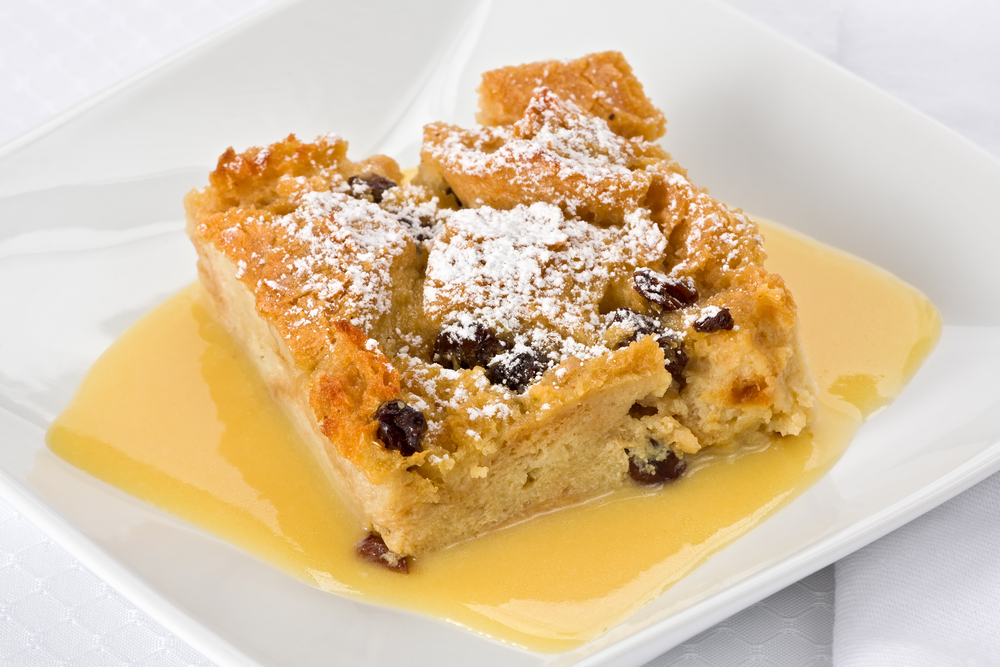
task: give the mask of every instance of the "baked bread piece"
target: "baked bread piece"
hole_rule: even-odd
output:
[[[439,123],[426,127],[419,175],[408,184],[392,159],[380,156],[352,163],[343,140],[329,135],[307,144],[290,137],[268,148],[223,154],[207,188],[187,195],[188,230],[199,255],[200,278],[220,317],[246,349],[327,470],[358,508],[360,519],[388,548],[366,541],[362,553],[397,568],[407,557],[435,550],[549,509],[579,502],[630,484],[660,484],[683,474],[686,460],[706,447],[753,446],[773,434],[796,434],[807,426],[815,404],[814,389],[800,345],[794,302],[780,278],[764,271],[762,243],[753,221],[713,200],[653,141],[663,133],[664,122],[619,53],[605,53],[573,61],[507,68],[484,74],[479,119],[488,125],[471,131]]]

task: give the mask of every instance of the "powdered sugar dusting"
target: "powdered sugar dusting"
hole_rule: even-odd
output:
[[[335,319],[347,319],[353,325],[366,330],[391,306],[390,269],[395,258],[401,254],[410,242],[410,235],[395,217],[371,202],[337,191],[309,191],[302,187],[294,196],[296,206],[291,213],[279,216],[266,215],[252,216],[240,222],[240,226],[261,226],[271,236],[258,262],[267,273],[257,279],[257,289],[267,288],[285,296],[294,295],[296,304],[289,309],[292,328],[308,325],[321,311]],[[237,275],[242,278],[248,269],[247,263],[241,259],[237,264]],[[238,226],[222,231],[223,237],[238,233]]]
[[[382,206],[385,211],[394,215],[399,222],[404,225],[416,241],[421,242],[433,239],[440,233],[441,225],[449,218],[453,211],[447,208],[442,208],[439,199],[435,197],[424,198],[413,196],[414,192],[405,187],[388,191],[383,197]]]
[[[601,219],[614,219],[638,205],[650,186],[651,176],[645,170],[642,156],[652,150],[652,145],[640,139],[628,139],[614,133],[604,119],[585,113],[573,102],[562,100],[548,88],[539,87],[535,91],[523,118],[510,127],[491,127],[468,131],[458,128],[445,128],[442,138],[424,147],[428,154],[449,168],[466,176],[503,179],[505,184],[530,196],[524,203],[539,200],[549,201],[574,214]]]
[[[682,260],[672,267],[671,275],[677,277],[694,273],[704,264],[719,264],[725,271],[737,271],[745,265],[761,261],[763,254],[763,240],[755,223],[740,212],[732,211],[693,185],[680,174],[670,173],[665,180],[673,189],[670,207],[676,210],[680,201],[686,202],[687,233],[682,242]]]
[[[631,171],[626,165],[636,157],[633,142],[614,133],[603,119],[584,113],[575,103],[560,100],[549,88],[540,87],[535,90],[524,117],[514,125],[515,141],[507,145],[516,152],[517,148],[531,152],[545,150],[550,152],[559,163],[561,177],[565,178],[574,173],[580,173],[594,184],[607,181],[610,176],[626,177],[631,176]]]
[[[603,326],[598,305],[610,280],[618,274],[630,275],[637,263],[655,261],[665,251],[666,239],[644,211],[630,213],[623,228],[601,228],[573,218],[568,218],[554,205],[539,202],[503,212],[486,207],[461,210],[452,215],[430,252],[424,289],[424,306],[428,316],[444,325],[476,320],[498,331],[513,333],[516,344],[544,351],[553,363],[572,355],[585,359],[606,352],[597,335]]]
[[[398,359],[402,373],[402,383],[407,389],[407,402],[424,412],[428,426],[427,433],[433,437],[441,433],[444,419],[450,414],[461,412],[471,421],[481,420],[500,421],[511,419],[516,415],[510,404],[512,397],[502,386],[491,385],[480,370],[472,371],[467,370],[457,371],[424,361],[406,354],[399,354]]]
[[[538,202],[529,207],[520,206],[510,211],[497,211],[488,207],[462,210],[453,215],[442,238],[431,250],[424,291],[425,308],[432,317],[442,315],[451,304],[461,304],[485,324],[507,328],[531,317],[541,318],[556,328],[568,332],[590,324],[584,307],[590,300],[586,283],[608,276],[600,262],[598,230],[580,221],[565,221],[558,207]]]

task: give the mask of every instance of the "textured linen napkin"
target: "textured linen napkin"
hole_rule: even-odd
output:
[[[1000,472],[959,496],[836,564],[836,608],[833,644],[834,663],[839,667],[879,666],[934,667],[1000,665]]]

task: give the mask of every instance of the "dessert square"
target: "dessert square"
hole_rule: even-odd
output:
[[[603,53],[565,62],[539,63],[487,72],[480,89],[481,127],[469,130],[436,122],[426,127],[418,174],[408,183],[395,161],[381,155],[353,163],[344,140],[331,134],[305,144],[292,136],[267,148],[225,152],[206,187],[187,196],[188,231],[199,254],[199,277],[221,321],[233,332],[372,537],[361,545],[364,556],[403,570],[408,559],[529,517],[634,484],[660,485],[682,476],[689,459],[705,448],[759,446],[774,435],[797,434],[807,427],[815,406],[815,391],[800,344],[794,300],[779,276],[766,272],[761,239],[751,218],[710,198],[655,141],[664,131],[663,115],[650,103],[621,53]]]

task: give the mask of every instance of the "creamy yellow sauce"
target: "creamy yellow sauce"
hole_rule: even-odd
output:
[[[339,503],[329,483],[234,341],[204,308],[197,285],[183,290],[137,323],[97,361],[72,403],[51,427],[47,439],[53,452],[94,476],[228,540],[297,577],[326,590],[437,616],[493,637],[544,652],[566,651],[598,636],[626,618],[725,545],[753,527],[823,475],[838,458],[863,420],[894,399],[935,344],[940,330],[939,314],[920,293],[879,269],[770,224],[762,224],[771,269],[784,277],[799,305],[805,347],[820,390],[821,412],[809,435],[779,439],[761,451],[701,457],[680,481],[656,490],[638,488],[559,511],[416,560],[406,576],[358,561],[352,548],[364,535],[354,516]]]

